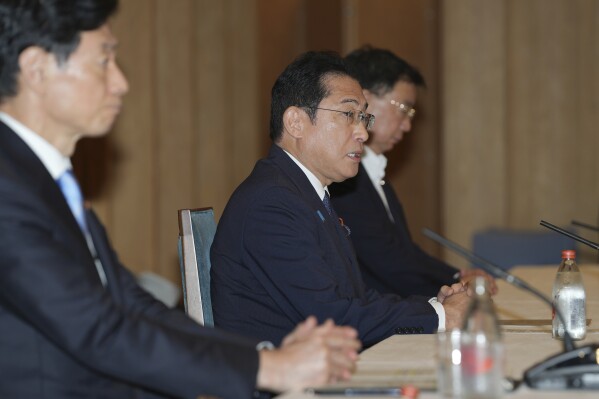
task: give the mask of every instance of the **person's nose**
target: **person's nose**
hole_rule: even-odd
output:
[[[361,122],[357,124],[357,128],[355,131],[355,136],[356,140],[362,143],[368,140],[369,135],[367,130],[363,123],[362,124]]]
[[[412,121],[409,117],[405,117],[400,126],[403,132],[410,132],[412,127]]]
[[[110,84],[110,90],[115,94],[119,96],[125,95],[129,90],[129,85],[127,80],[124,74],[116,62],[113,65],[113,66],[109,84]]]

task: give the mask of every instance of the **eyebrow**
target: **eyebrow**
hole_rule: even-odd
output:
[[[102,45],[102,49],[106,51],[115,51],[118,47],[118,42],[114,41],[115,42],[110,41],[112,42],[104,42]]]
[[[351,103],[357,105],[355,106],[359,106],[359,102],[355,99],[349,98],[344,98],[340,103],[342,104]],[[364,106],[363,110],[366,110],[368,107],[368,103],[366,102]]]

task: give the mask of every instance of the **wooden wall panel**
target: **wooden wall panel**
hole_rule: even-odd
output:
[[[440,124],[438,65],[438,2],[434,0],[369,0],[351,0],[345,2],[344,43],[345,51],[348,52],[364,44],[389,49],[408,61],[419,69],[427,82],[427,88],[419,91],[417,107],[418,112],[411,132],[387,155],[389,162],[387,177],[398,193],[404,206],[413,238],[422,246],[430,252],[437,253],[438,249],[431,241],[423,237],[420,232],[425,227],[440,230],[439,154]]]
[[[257,48],[259,59],[259,77],[258,81],[259,87],[259,128],[261,136],[259,140],[262,156],[266,155],[271,143],[269,136],[270,102],[270,95],[272,87],[277,77],[291,60],[304,49],[304,33],[299,27],[303,26],[302,0],[290,0],[281,2],[277,0],[258,0],[257,9],[259,22],[257,28],[258,39]]]
[[[155,119],[159,133],[153,142],[154,161],[152,169],[155,177],[152,186],[155,201],[154,214],[155,226],[153,230],[157,244],[154,249],[156,261],[155,271],[177,282],[179,274],[176,246],[176,238],[178,234],[177,209],[193,206],[193,184],[195,172],[193,168],[195,155],[192,150],[193,136],[193,115],[195,111],[193,88],[190,84],[193,80],[192,60],[194,56],[192,0],[179,0],[174,2],[156,1],[156,14],[155,31],[161,33],[156,36],[155,73],[155,91],[156,112]]]
[[[578,17],[576,8],[561,1],[544,1],[511,2],[507,44],[517,56],[510,57],[506,82],[509,87],[507,129],[505,133],[509,137],[512,150],[509,154],[509,193],[527,193],[527,195],[510,195],[509,225],[516,227],[532,227],[542,218],[549,218],[561,223],[568,222],[567,217],[577,207],[576,200],[578,183],[576,154],[569,145],[580,141],[581,135],[578,98],[579,81],[581,77],[576,72],[580,59],[577,55],[579,44],[576,28]],[[539,16],[534,21],[521,17],[533,14]]]
[[[471,0],[462,0],[453,4],[442,3],[442,11],[444,16],[441,40],[443,60],[443,136],[442,140],[443,188],[443,221],[445,234],[462,245],[469,246],[473,230],[491,225],[502,224],[505,219],[505,134],[504,39],[505,6],[502,2]],[[446,255],[452,264],[465,265],[463,260],[454,256]]]
[[[599,16],[597,2],[588,0],[566,1],[556,0],[493,1],[459,0],[442,8],[444,105],[444,212],[446,233],[467,246],[474,232],[492,226],[497,227],[542,230],[538,225],[541,218],[566,226],[573,218],[596,224],[598,215],[599,197],[598,177],[599,173],[597,126],[597,107],[599,74],[597,70],[598,54],[596,41]],[[556,262],[560,249],[556,249]]]
[[[249,173],[258,156],[259,147],[257,135],[258,127],[258,72],[256,43],[256,4],[252,1],[229,0],[216,3],[212,1],[195,1],[196,29],[195,33],[196,47],[195,69],[196,79],[194,85],[196,102],[194,111],[196,115],[195,134],[196,138],[195,153],[197,160],[194,171],[197,176],[196,206],[213,206],[218,219],[233,190]]]
[[[231,38],[228,49],[230,57],[228,61],[229,68],[228,72],[230,84],[228,94],[229,98],[227,106],[227,120],[231,122],[228,127],[230,137],[230,157],[229,162],[232,162],[232,173],[228,180],[229,186],[229,194],[222,203],[223,209],[232,192],[249,174],[259,156],[260,144],[259,140],[266,133],[259,129],[258,80],[258,65],[260,61],[257,52],[257,13],[255,1],[240,0],[230,1],[231,5],[229,9],[228,27]]]
[[[474,231],[487,227],[535,227],[540,216],[562,224],[573,218],[597,224],[599,200],[598,120],[599,84],[599,4],[592,0],[561,1],[557,0],[455,0],[450,3],[434,0],[336,0],[323,5],[311,0],[225,0],[221,1],[199,0],[125,0],[112,26],[120,41],[119,59],[132,87],[125,100],[125,109],[109,137],[81,142],[74,161],[86,194],[103,220],[124,263],[136,271],[152,270],[178,282],[176,255],[177,208],[213,206],[219,216],[231,193],[269,146],[268,119],[271,87],[277,75],[297,54],[310,49],[340,47],[334,50],[348,50],[364,43],[390,48],[420,68],[430,86],[420,94],[419,113],[412,133],[391,154],[390,179],[403,198],[414,237],[429,249],[433,246],[418,234],[423,225],[438,229],[467,246]]]
[[[154,3],[141,0],[135,0],[121,3],[119,15],[114,22],[115,33],[120,40],[119,61],[129,80],[130,91],[125,100],[125,109],[110,137],[114,144],[114,164],[115,171],[112,175],[112,190],[108,193],[111,205],[107,222],[110,235],[126,264],[135,270],[152,270],[156,268],[156,255],[152,248],[156,247],[155,191],[153,185],[155,181],[154,152],[154,145],[158,132],[156,124],[155,81],[155,62],[156,38],[153,34],[154,30],[155,12]]]
[[[597,82],[599,78],[596,67],[597,51],[596,42],[598,10],[597,2],[577,1],[569,3],[553,0],[549,1],[510,2],[509,47],[516,50],[508,65],[509,75],[507,80],[510,90],[509,112],[515,117],[509,119],[508,133],[513,150],[510,154],[510,203],[509,226],[524,227],[536,226],[541,218],[566,226],[574,218],[593,223],[597,221],[599,202],[597,148]],[[526,15],[539,15],[534,21]]]
[[[211,206],[220,214],[233,190],[248,173],[259,155],[258,128],[258,83],[256,5],[253,1],[230,0],[217,2],[189,0],[166,2],[159,0],[129,0],[121,2],[120,11],[113,23],[115,33],[120,38],[119,61],[130,82],[130,92],[125,99],[125,108],[110,135],[100,140],[87,140],[81,143],[75,162],[87,195],[105,223],[112,240],[124,263],[136,272],[148,270],[158,273],[176,282],[180,282],[177,255],[177,210],[181,208]]]
[[[227,67],[227,50],[228,42],[226,20],[228,1],[217,2],[202,0],[196,1],[195,16],[195,39],[197,52],[195,66],[196,78],[194,84],[196,122],[195,126],[197,163],[194,171],[197,175],[197,202],[193,206],[202,207],[213,206],[217,214],[222,211],[223,203],[230,192],[228,175],[230,177],[232,164],[222,160],[229,159],[229,135],[233,133],[228,130],[228,119],[234,117],[234,111],[227,95],[230,85]]]

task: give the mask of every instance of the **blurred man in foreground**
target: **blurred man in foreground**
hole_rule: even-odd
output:
[[[279,392],[348,378],[354,368],[359,346],[354,329],[337,327],[329,321],[318,327],[315,318],[309,318],[284,339],[281,350],[257,351],[257,342],[198,325],[179,311],[167,309],[137,286],[133,277],[119,262],[99,221],[91,210],[84,209],[80,190],[71,170],[70,158],[79,138],[103,135],[109,130],[121,109],[123,96],[128,90],[127,82],[115,61],[116,40],[106,22],[117,8],[117,0],[0,0],[0,354],[0,398],[132,398],[141,393],[190,398],[206,395],[228,398],[249,398],[256,387]]]

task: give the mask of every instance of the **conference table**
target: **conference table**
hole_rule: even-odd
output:
[[[436,337],[433,333],[422,335],[394,335],[361,353],[357,370],[351,381],[338,384],[327,388],[362,387],[394,387],[410,384],[420,387],[419,398],[424,399],[441,397],[436,391]],[[512,286],[503,281],[498,281],[499,293],[493,298],[502,329],[506,354],[505,375],[520,381],[524,371],[534,364],[562,350],[564,343],[551,337],[551,308],[539,299],[526,292]],[[577,346],[592,342],[599,343],[599,265],[580,265],[587,297],[587,335],[585,340],[576,342]],[[551,296],[553,280],[557,269],[557,265],[545,266],[521,266],[511,269],[512,273],[519,277],[546,295]],[[543,391],[531,389],[522,384],[512,392],[506,393],[505,398],[573,398],[599,398],[599,391]],[[276,397],[280,399],[306,399],[318,397],[335,398],[343,398],[343,395],[316,395],[304,392],[291,392]],[[369,395],[362,398],[381,399],[390,397]]]

